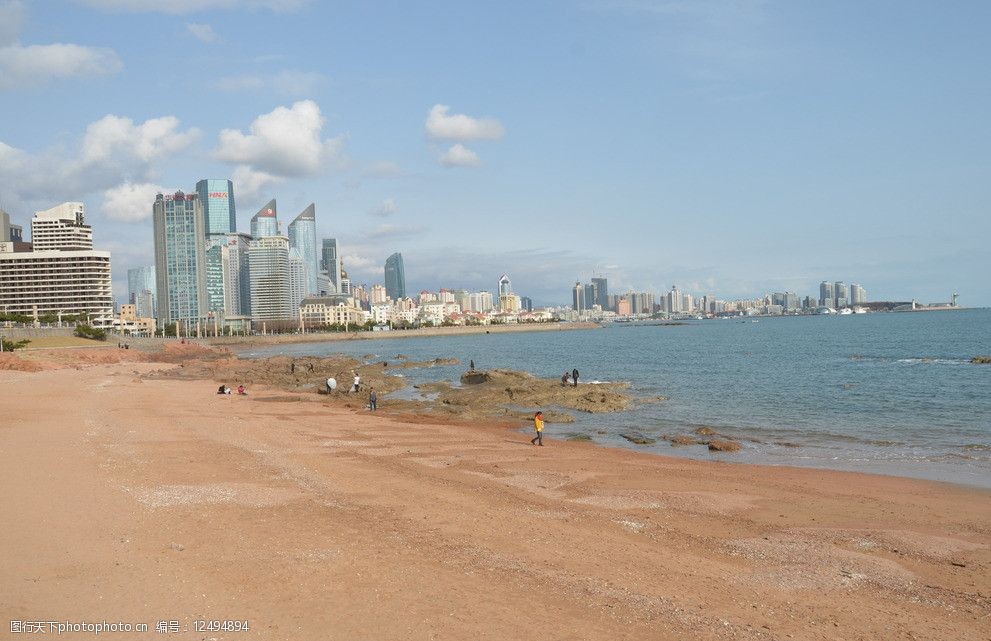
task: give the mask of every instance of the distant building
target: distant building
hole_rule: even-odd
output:
[[[249,276],[252,320],[285,320],[294,318],[290,287],[289,245],[287,236],[264,236],[250,241],[248,250],[249,258]]]
[[[683,311],[683,299],[682,294],[675,284],[667,294],[667,311],[670,313],[679,313]]]
[[[492,294],[489,292],[485,291],[483,292],[476,292],[469,294],[468,298],[469,308],[470,311],[481,313],[486,313],[492,310],[494,306],[494,302]]]
[[[319,267],[319,262],[317,257],[316,236],[315,204],[311,203],[288,226],[289,247],[298,251],[304,272],[303,287],[305,296],[315,296],[319,294],[317,278]]]
[[[330,284],[328,289],[328,293],[340,293],[341,271],[341,265],[337,241],[335,238],[326,238],[322,240],[321,251],[321,269],[328,277]]]
[[[157,194],[153,209],[157,313],[164,324],[179,321],[195,321],[206,318],[208,307],[206,284],[205,239],[203,210],[197,195],[180,192],[169,195]]]
[[[251,312],[249,256],[250,235],[242,233],[230,233],[225,236],[225,242],[221,249],[221,260],[224,282],[224,318],[235,316],[250,316]]]
[[[288,254],[289,286],[289,291],[290,305],[292,316],[295,317],[300,303],[306,296],[307,282],[307,275],[305,267],[305,262],[298,248],[292,247],[291,242]]]
[[[572,307],[575,312],[581,313],[586,309],[585,292],[585,288],[581,282],[576,282],[573,288],[573,303]]]
[[[610,309],[608,287],[607,279],[604,277],[595,277],[591,279],[591,284],[594,285],[596,297],[592,304],[598,304],[603,310]]]
[[[850,305],[861,305],[869,301],[868,300],[866,290],[860,285],[856,283],[852,283],[850,286]]]
[[[136,306],[135,317],[146,318],[156,318],[155,300],[156,282],[155,265],[135,268],[129,269],[127,273],[128,279],[128,303]]]
[[[529,297],[520,297],[520,305],[522,310],[528,312],[533,312],[533,300]]]
[[[371,287],[369,294],[369,301],[372,306],[385,303],[388,301],[388,296],[385,287],[379,283]]]
[[[272,199],[253,216],[250,222],[250,233],[253,239],[276,236],[279,234],[279,228],[277,216],[277,209],[276,200]]]
[[[839,309],[849,306],[849,301],[848,290],[845,284],[841,281],[834,282],[834,308]]]
[[[823,280],[820,285],[819,304],[823,307],[832,307],[835,305],[834,288],[832,283]]]
[[[512,294],[512,286],[511,281],[507,274],[503,274],[500,278],[498,282],[498,294],[500,298],[504,295],[508,294]]]
[[[384,271],[384,277],[387,294],[391,299],[396,300],[406,297],[406,284],[403,259],[402,254],[397,252],[388,257],[385,264]]]

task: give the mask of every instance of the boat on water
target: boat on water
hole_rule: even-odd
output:
[[[844,308],[839,311],[839,315],[851,315],[855,312],[852,309],[848,308]]]

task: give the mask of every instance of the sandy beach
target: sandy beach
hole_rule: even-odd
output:
[[[253,387],[247,397],[217,395],[215,381],[158,376],[176,364],[148,362],[141,352],[109,349],[32,354],[33,371],[0,370],[4,417],[0,424],[0,551],[0,610],[8,621],[128,622],[149,624],[149,633],[104,633],[100,639],[154,638],[158,621],[177,621],[181,631],[162,638],[328,640],[383,639],[923,639],[986,640],[991,638],[991,492],[918,480],[816,470],[686,460],[550,439],[534,448],[518,422],[465,425],[389,412],[387,402],[379,413],[327,403],[320,395]],[[247,631],[197,631],[203,620],[248,621]],[[61,635],[65,639],[93,638],[85,632]]]

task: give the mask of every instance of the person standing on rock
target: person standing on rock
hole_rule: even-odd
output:
[[[326,381],[326,387],[328,393],[332,393],[336,390],[337,386],[337,382],[335,378],[329,377]]]
[[[531,444],[543,446],[542,439],[542,434],[544,427],[544,423],[541,411],[537,411],[534,417],[534,427],[537,435],[531,440]]]
[[[578,383],[579,376],[579,372],[576,367],[572,372],[572,383],[574,387],[577,387]]]
[[[369,409],[374,412],[377,408],[377,394],[374,388],[370,388],[369,401]]]
[[[567,387],[570,383],[570,376],[571,376],[569,372],[565,371],[561,379],[562,385]]]
[[[357,393],[360,391],[360,376],[356,371],[354,374],[352,392]]]

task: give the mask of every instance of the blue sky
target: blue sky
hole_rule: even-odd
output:
[[[958,290],[965,305],[991,305],[991,156],[991,2],[816,2],[593,0],[582,2],[321,2],[302,0],[102,0],[0,2],[0,204],[26,227],[32,212],[68,199],[85,202],[97,245],[113,252],[116,292],[125,294],[127,268],[152,263],[151,199],[156,188],[191,190],[200,177],[234,177],[240,230],[261,205],[275,197],[283,224],[315,201],[320,235],[338,237],[346,267],[356,282],[380,283],[385,257],[402,250],[410,289],[452,287],[495,289],[500,273],[510,273],[516,291],[541,303],[569,302],[573,281],[606,274],[612,291],[682,289],[730,298],[787,290],[810,295],[822,279],[860,282],[872,299],[942,301]]]

